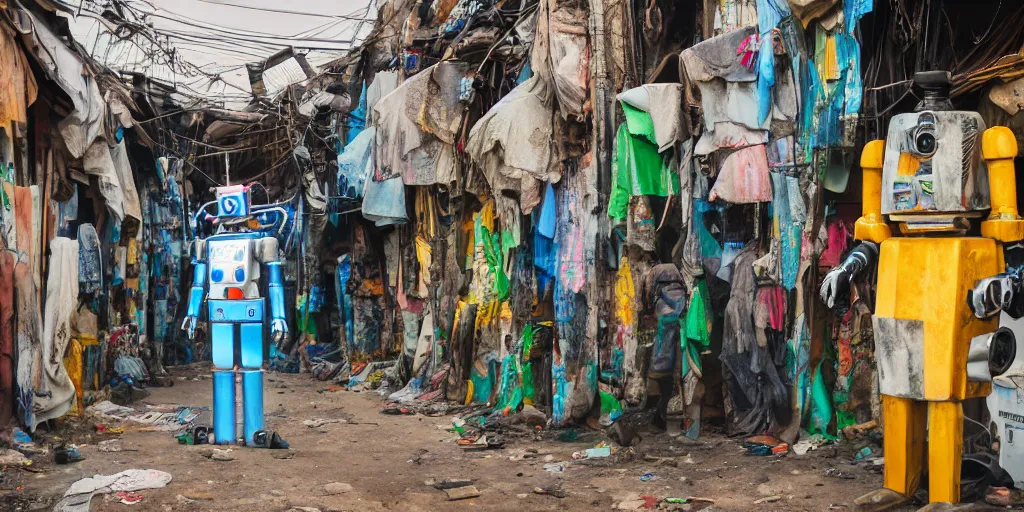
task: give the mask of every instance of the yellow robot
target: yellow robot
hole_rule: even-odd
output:
[[[884,487],[856,500],[862,510],[886,510],[906,503],[919,488],[926,459],[929,501],[959,503],[964,399],[989,395],[991,375],[968,375],[968,352],[988,351],[998,324],[998,311],[1009,307],[1021,285],[1017,275],[1005,273],[1002,244],[1024,240],[1024,221],[1018,216],[1013,158],[1018,154],[1015,136],[1005,127],[987,128],[977,112],[954,111],[949,99],[950,75],[946,71],[916,73],[913,81],[925,94],[913,112],[895,116],[890,123],[886,141],[874,140],[865,145],[861,159],[863,182],[862,215],[855,225],[854,238],[862,243],[822,280],[821,299],[831,307],[850,280],[877,260],[877,288],[873,324],[884,433]]]

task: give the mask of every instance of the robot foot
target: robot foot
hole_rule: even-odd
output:
[[[918,512],[948,512],[965,511],[970,509],[974,504],[953,504],[946,502],[938,502],[934,503],[931,503],[919,509]]]
[[[910,498],[898,492],[885,488],[881,488],[870,492],[854,500],[857,512],[879,512],[888,511],[904,505],[910,501]]]

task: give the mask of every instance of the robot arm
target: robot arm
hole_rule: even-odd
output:
[[[878,245],[872,242],[866,241],[860,244],[846,257],[842,263],[828,272],[823,280],[820,290],[821,298],[828,308],[834,307],[836,298],[842,293],[852,280],[856,277],[865,269],[875,264],[878,256]]]
[[[287,336],[288,330],[285,315],[284,281],[278,252],[278,240],[273,237],[265,237],[258,240],[258,248],[257,253],[260,259],[268,267],[268,293],[271,309],[271,336],[276,344]]]
[[[197,239],[195,256],[192,261],[194,272],[193,282],[189,296],[189,300],[187,314],[183,322],[182,327],[188,334],[189,339],[194,339],[195,327],[200,313],[200,309],[205,295],[205,287],[207,275],[207,269],[205,249],[205,241],[201,239]]]
[[[969,307],[977,318],[987,318],[998,314],[1004,311],[1016,320],[1024,316],[1024,284],[1020,273],[1012,271],[1003,273],[977,281],[973,289],[968,290],[967,298]]]

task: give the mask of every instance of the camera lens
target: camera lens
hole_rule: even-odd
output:
[[[936,139],[934,134],[929,132],[922,132],[924,133],[919,133],[915,139],[915,148],[918,153],[924,155],[930,155],[934,153],[936,149]]]

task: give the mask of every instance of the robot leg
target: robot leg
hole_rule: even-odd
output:
[[[263,372],[261,368],[263,363],[263,322],[258,323],[244,323],[240,325],[241,337],[242,381],[244,428],[244,437],[246,444],[250,445],[254,443],[254,433],[264,428],[263,402]]]
[[[214,436],[217,444],[234,444],[236,440],[235,432],[236,416],[235,405],[236,401],[234,363],[235,324],[226,322],[211,322],[211,353],[214,366],[213,393]]]
[[[929,503],[941,502],[960,503],[960,479],[963,443],[963,410],[962,403],[957,401],[940,401],[936,402],[928,402],[928,457],[929,479]],[[885,459],[888,465],[888,453]]]
[[[866,512],[875,512],[895,509],[907,503],[919,488],[923,466],[927,413],[927,403],[890,396],[882,395],[882,412],[885,429],[883,444],[885,456],[884,477],[884,487],[870,492],[858,498],[854,502],[858,510]]]

